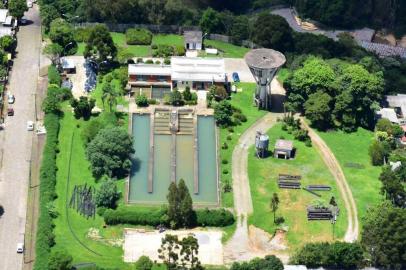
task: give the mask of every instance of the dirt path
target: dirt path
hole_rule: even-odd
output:
[[[238,143],[233,152],[232,159],[232,172],[235,209],[237,214],[237,228],[233,236],[225,246],[224,253],[224,258],[226,263],[234,261],[245,261],[260,256],[261,252],[251,241],[248,233],[247,218],[253,211],[248,174],[248,154],[249,148],[255,143],[255,136],[257,131],[265,132],[271,128],[276,122],[278,114],[268,113],[246,130],[241,136]]]
[[[348,225],[346,233],[344,237],[344,241],[349,242],[353,242],[358,239],[359,229],[358,218],[356,205],[350,188],[349,187],[344,174],[339,163],[334,155],[330,149],[318,134],[311,129],[303,118],[300,119],[303,125],[308,131],[313,143],[316,148],[320,153],[325,163],[333,175],[335,179],[344,203],[347,213]]]

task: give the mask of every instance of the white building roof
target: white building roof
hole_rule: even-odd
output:
[[[196,58],[180,57],[171,57],[172,76],[172,80],[179,81],[195,81],[208,82],[212,81],[217,82],[225,82],[226,78],[225,71],[225,66],[224,59],[216,58],[202,58],[194,57]]]
[[[7,14],[8,14],[8,10],[6,9],[0,9],[0,23],[2,23],[6,22]]]
[[[4,23],[2,24],[6,26],[11,26],[12,25],[12,21],[13,17],[11,16],[7,16]]]
[[[166,76],[170,76],[171,74],[171,66],[167,65],[163,65],[145,64],[130,64],[128,67],[128,74],[131,75],[151,75]]]
[[[71,59],[65,58],[61,58],[61,62],[63,70],[64,69],[73,69],[75,68],[75,64],[73,60]]]
[[[13,31],[11,27],[8,27],[0,26],[0,37],[6,36],[8,35],[12,36],[13,35]]]
[[[399,123],[399,121],[396,113],[394,109],[392,108],[382,108],[381,110],[377,111],[377,113],[381,118],[388,119],[390,122],[395,123]]]

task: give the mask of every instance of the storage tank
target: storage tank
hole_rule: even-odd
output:
[[[257,155],[259,158],[263,158],[266,157],[267,151],[268,153],[269,141],[269,136],[266,134],[262,134],[261,132],[257,132],[256,138],[255,141],[255,146],[257,151]]]

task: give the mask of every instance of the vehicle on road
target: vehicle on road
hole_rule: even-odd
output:
[[[24,243],[21,243],[21,242],[17,244],[17,250],[16,248],[17,252],[18,253],[23,253],[24,251]]]
[[[237,72],[233,72],[232,75],[233,81],[236,82],[240,82],[240,80],[239,76]]]
[[[14,114],[14,109],[12,108],[8,108],[7,111],[7,115],[9,116],[13,116]]]
[[[13,104],[15,101],[15,96],[13,94],[9,93],[8,96],[8,104]]]
[[[32,121],[27,121],[27,130],[29,131],[33,131],[34,129],[34,122]]]

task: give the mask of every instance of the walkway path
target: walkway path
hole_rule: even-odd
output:
[[[248,153],[249,149],[255,142],[255,136],[257,131],[265,132],[271,128],[276,122],[278,114],[268,113],[245,131],[241,136],[238,143],[233,152],[232,159],[232,172],[235,209],[237,214],[237,228],[233,236],[225,246],[224,255],[225,262],[240,261],[245,261],[251,259],[260,255],[256,249],[251,245],[248,233],[247,218],[253,211],[248,174]]]
[[[348,225],[346,233],[344,237],[344,241],[349,242],[353,242],[358,239],[359,229],[358,218],[356,205],[353,196],[340,165],[334,155],[330,149],[319,135],[312,129],[308,125],[301,117],[301,121],[303,125],[308,131],[314,145],[320,153],[325,163],[333,175],[335,179],[345,206],[347,213]]]

